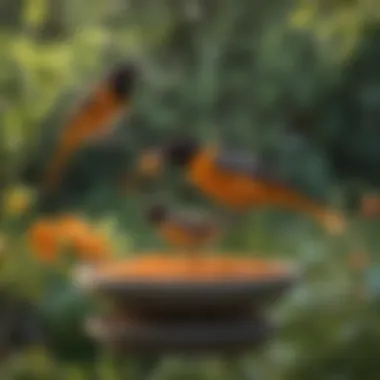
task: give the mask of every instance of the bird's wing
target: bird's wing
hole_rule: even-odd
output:
[[[272,158],[271,159],[262,157],[258,155],[251,154],[234,150],[222,150],[216,155],[214,163],[222,171],[249,177],[259,180],[281,184],[283,184],[285,179],[281,169],[280,163],[276,159]]]

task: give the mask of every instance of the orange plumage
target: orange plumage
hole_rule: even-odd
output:
[[[49,163],[44,176],[44,189],[50,190],[59,184],[59,180],[62,175],[62,171],[75,150],[82,144],[92,137],[102,135],[108,132],[116,119],[129,109],[131,102],[132,93],[134,89],[136,80],[136,71],[134,67],[130,65],[126,65],[112,72],[93,92],[88,100],[79,107],[77,111],[64,126],[58,140],[54,155]]]

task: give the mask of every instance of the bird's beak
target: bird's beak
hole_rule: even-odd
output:
[[[140,156],[138,164],[138,171],[142,176],[147,177],[155,177],[159,175],[163,170],[164,158],[163,152],[159,149],[155,148],[157,149],[152,149],[145,152]]]

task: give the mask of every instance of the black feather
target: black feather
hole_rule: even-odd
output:
[[[113,90],[117,96],[121,100],[125,100],[129,98],[134,90],[136,86],[137,80],[139,76],[137,67],[130,63],[126,63],[116,68],[107,78]]]

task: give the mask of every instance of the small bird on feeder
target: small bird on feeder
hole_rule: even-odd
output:
[[[156,232],[160,238],[174,248],[179,249],[183,249],[185,254],[191,257],[197,254],[202,248],[212,246],[221,235],[223,231],[228,225],[226,222],[224,225],[216,219],[196,211],[187,209],[173,210],[162,204],[154,204],[147,210],[146,215],[147,219],[154,227]]]
[[[340,234],[346,229],[345,220],[343,216],[311,200],[295,191],[289,181],[280,172],[280,163],[275,160],[270,160],[240,151],[231,151],[215,146],[203,145],[195,139],[190,137],[180,137],[174,139],[165,145],[152,150],[143,155],[141,161],[146,164],[141,166],[141,170],[149,175],[157,175],[165,165],[182,169],[189,183],[218,204],[241,215],[253,208],[264,206],[275,206],[309,215],[315,219],[331,234]]]

